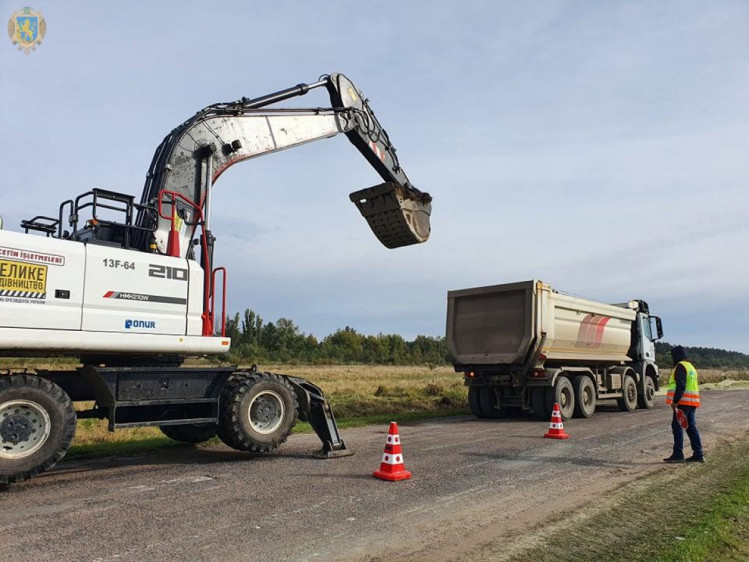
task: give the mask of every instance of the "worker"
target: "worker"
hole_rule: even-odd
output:
[[[677,409],[682,410],[686,417],[688,424],[686,430],[693,454],[685,461],[690,462],[705,462],[700,435],[696,423],[696,410],[700,405],[700,401],[697,371],[687,359],[686,350],[681,346],[675,346],[671,351],[674,368],[669,379],[666,402],[671,405],[673,411],[672,424],[674,443],[672,455],[663,461],[670,463],[684,462],[683,446],[684,442],[683,430],[677,418]]]

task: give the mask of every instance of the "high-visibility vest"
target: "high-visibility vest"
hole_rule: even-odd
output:
[[[687,372],[686,383],[686,387],[684,392],[678,403],[680,405],[700,407],[700,403],[698,379],[697,371],[691,363],[687,361],[682,361],[678,363],[683,365]],[[668,384],[666,403],[671,405],[675,393],[676,385],[675,375],[676,371],[676,366],[672,371]]]

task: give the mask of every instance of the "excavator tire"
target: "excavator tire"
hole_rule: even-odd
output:
[[[74,437],[76,429],[76,414],[70,397],[56,384],[39,376],[23,374],[0,376],[0,485],[24,481],[52,468],[58,461],[64,457]]]
[[[217,434],[224,443],[237,450],[261,453],[270,452],[286,441],[296,421],[298,406],[298,400],[291,384],[282,377],[272,373],[260,372],[243,372],[232,375],[222,391]]]
[[[214,424],[194,424],[178,425],[160,426],[160,430],[169,438],[182,443],[195,444],[207,441],[215,436],[217,431],[217,426]]]

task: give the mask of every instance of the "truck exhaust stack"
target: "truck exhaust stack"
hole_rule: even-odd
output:
[[[430,236],[431,195],[413,190],[394,183],[386,182],[375,186],[351,193],[349,197],[359,210],[380,242],[389,249],[425,242]]]

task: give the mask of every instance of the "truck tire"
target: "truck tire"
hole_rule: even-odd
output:
[[[23,481],[50,469],[65,455],[74,437],[76,429],[76,414],[69,396],[57,385],[50,381],[36,375],[0,375],[0,483],[5,484]]]
[[[483,413],[483,417],[495,419],[508,416],[508,411],[506,408],[500,409],[497,408],[497,395],[493,387],[479,387],[479,401],[480,407]]]
[[[594,414],[596,406],[596,390],[592,380],[588,376],[580,375],[574,378],[572,382],[574,390],[575,401],[574,410],[574,417],[583,418],[589,418]]]
[[[575,394],[573,386],[569,379],[564,376],[559,376],[556,381],[553,393],[551,393],[551,399],[550,410],[553,409],[553,404],[558,402],[563,421],[568,421],[573,415],[575,407]]]
[[[644,381],[644,391],[638,394],[638,400],[637,398],[638,407],[642,409],[652,409],[655,404],[655,384],[651,376],[645,376]]]
[[[195,444],[204,442],[209,440],[215,436],[218,428],[215,424],[206,423],[204,424],[194,424],[176,425],[160,426],[159,429],[169,438],[182,443]]]
[[[468,390],[468,396],[469,406],[471,411],[476,417],[481,418],[485,417],[483,412],[481,408],[480,401],[481,387],[470,386]]]
[[[637,406],[637,390],[635,381],[633,377],[629,375],[624,375],[622,382],[622,387],[623,397],[616,400],[621,411],[626,411],[631,412],[635,410]]]
[[[262,453],[273,451],[286,441],[296,421],[298,402],[293,388],[284,378],[272,373],[253,372],[234,374],[227,382],[222,392],[217,434],[224,443],[237,450]]]
[[[552,393],[553,389],[548,387],[538,387],[536,388],[532,388],[530,397],[531,401],[531,405],[536,419],[547,421],[551,418],[551,409],[549,404],[553,405]]]

